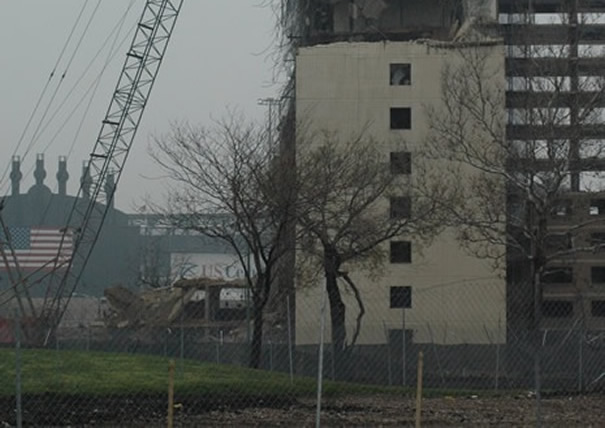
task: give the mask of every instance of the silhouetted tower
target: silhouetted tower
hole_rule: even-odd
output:
[[[60,156],[59,159],[58,171],[56,176],[58,183],[58,195],[66,195],[66,187],[69,176],[67,169],[66,156]]]
[[[20,191],[20,182],[23,176],[20,170],[20,156],[13,156],[12,161],[12,170],[10,174],[11,184],[11,195],[15,196],[19,195]]]

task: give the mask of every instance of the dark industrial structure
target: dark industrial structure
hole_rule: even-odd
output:
[[[13,158],[11,176],[11,195],[4,198],[2,217],[11,235],[15,235],[12,231],[19,230],[30,234],[29,244],[15,242],[16,250],[21,252],[18,257],[24,275],[34,297],[46,297],[50,291],[47,282],[43,280],[54,267],[54,263],[47,263],[58,252],[62,232],[76,197],[67,194],[67,184],[69,177],[66,158],[60,158],[56,175],[58,192],[54,193],[45,182],[47,174],[43,156],[39,155],[36,160],[36,164],[34,172],[35,184],[25,192],[21,192],[22,171],[19,158]],[[111,205],[105,223],[90,260],[84,271],[77,292],[86,295],[99,296],[103,295],[103,289],[113,284],[136,285],[139,275],[139,255],[142,244],[138,228],[129,224],[129,216]],[[55,233],[56,239],[47,238],[47,242],[43,243],[46,252],[35,260],[33,254],[39,251],[34,240],[37,229]],[[5,290],[11,286],[6,267],[3,262],[0,266],[0,289]],[[83,174],[81,178],[83,185],[82,200],[77,202],[86,203],[88,196],[87,177]],[[71,242],[63,242],[63,251],[67,258],[71,252]],[[71,238],[67,234],[66,241]]]

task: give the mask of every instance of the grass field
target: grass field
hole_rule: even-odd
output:
[[[167,358],[134,354],[26,349],[22,351],[23,426],[45,426],[160,427],[166,424],[169,361]],[[291,382],[288,374],[184,360],[182,373],[178,360],[175,378],[176,420],[181,426],[293,426],[315,426],[316,379],[297,377]],[[450,390],[424,390],[423,422],[432,426],[535,426],[535,400],[525,394],[501,391],[497,394],[488,391]],[[410,426],[414,424],[415,404],[413,389],[363,385],[325,381],[322,420],[328,426]],[[605,400],[601,394],[583,397],[551,398],[543,402],[545,426],[605,426],[605,416],[601,416]],[[9,349],[0,349],[0,426],[13,426],[15,422],[15,352]]]
[[[72,351],[34,350],[21,350],[22,368],[22,393],[27,394],[75,394],[90,395],[157,394],[167,392],[169,359],[164,357],[129,354]],[[252,397],[269,395],[299,397],[316,394],[316,379],[295,377],[292,383],[288,374],[250,369],[227,365],[220,365],[184,359],[181,371],[180,362],[176,361],[175,392],[199,395],[231,395]],[[355,394],[404,394],[408,392],[400,388],[352,384],[326,381],[323,388],[325,396],[333,396],[340,393]],[[8,349],[0,349],[0,380],[0,396],[15,395],[15,351]]]

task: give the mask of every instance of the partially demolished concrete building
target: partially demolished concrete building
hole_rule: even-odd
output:
[[[107,302],[107,309],[103,315],[106,326],[113,331],[125,331],[141,340],[153,342],[155,337],[168,329],[184,329],[188,331],[188,336],[200,341],[209,341],[221,334],[228,341],[243,341],[247,333],[249,317],[249,298],[246,297],[247,283],[243,280],[228,281],[219,279],[203,278],[181,279],[169,287],[137,291],[120,286],[109,287],[104,291]]]
[[[505,50],[498,33],[495,2],[425,0],[393,1],[315,1],[284,2],[293,12],[285,14],[295,48],[295,93],[297,122],[318,131],[335,132],[345,139],[361,131],[382,144],[386,159],[405,167],[395,168],[403,181],[414,175],[414,152],[428,131],[426,107],[441,103],[441,74],[447,64],[457,60],[460,49],[478,49],[485,52],[494,69],[505,69]],[[391,342],[393,337],[401,337],[404,327],[407,340],[417,343],[434,342],[444,344],[504,342],[506,326],[506,292],[503,272],[494,270],[489,262],[468,255],[458,244],[453,234],[445,232],[432,245],[422,248],[410,236],[396,239],[384,246],[389,255],[383,275],[378,278],[369,278],[360,273],[355,276],[366,310],[358,344],[379,344]],[[316,344],[321,300],[321,287],[298,290],[296,302],[296,344]],[[348,309],[346,323],[353,332],[358,307],[353,295],[342,296]],[[402,289],[411,290],[411,301],[405,310],[392,304],[393,295]]]
[[[482,49],[501,73],[501,90],[506,95],[503,107],[507,141],[546,152],[544,141],[561,141],[569,168],[569,193],[549,223],[560,234],[579,224],[591,225],[573,239],[572,247],[600,246],[605,228],[600,217],[605,211],[604,163],[603,64],[605,53],[605,4],[601,1],[523,0],[283,0],[283,24],[290,41],[296,70],[294,84],[297,120],[312,124],[313,128],[351,134],[363,127],[377,140],[387,141],[383,150],[392,158],[407,159],[404,174],[414,174],[414,144],[420,144],[427,131],[426,108],[437,105],[441,96],[441,74],[444,67],[455,60],[455,50]],[[362,292],[367,311],[359,343],[384,343],[392,331],[402,328],[402,313],[389,307],[390,288],[412,286],[412,307],[406,311],[404,325],[417,343],[504,343],[513,330],[527,328],[517,322],[526,319],[534,291],[523,282],[528,273],[523,260],[519,261],[509,251],[506,272],[495,270],[461,250],[453,236],[443,235],[432,246],[416,252],[414,240],[391,243],[389,271],[379,280],[365,279]],[[578,325],[595,332],[605,328],[605,260],[599,250],[563,259],[543,277],[542,324],[545,329],[571,328]],[[297,343],[315,343],[316,321],[320,299],[318,291],[304,290],[297,294]],[[548,127],[526,119],[546,110],[554,117],[564,116],[562,122]],[[551,153],[539,154],[533,151],[525,161],[542,162],[541,158],[557,156]],[[508,195],[508,210],[517,209],[513,195]],[[396,143],[403,139],[409,146],[403,153]],[[352,299],[346,304],[353,309],[356,305]]]

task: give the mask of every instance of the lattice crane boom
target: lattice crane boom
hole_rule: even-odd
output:
[[[146,106],[182,5],[183,0],[146,0],[145,7],[137,25],[136,31],[111,100],[97,139],[89,158],[85,173],[87,179],[82,182],[67,222],[67,229],[73,230],[73,255],[65,269],[57,269],[50,279],[49,289],[43,310],[42,317],[47,329],[46,340],[54,330],[62,318],[70,298],[77,285],[96,242],[113,199],[115,189],[121,175],[144,110]]]

